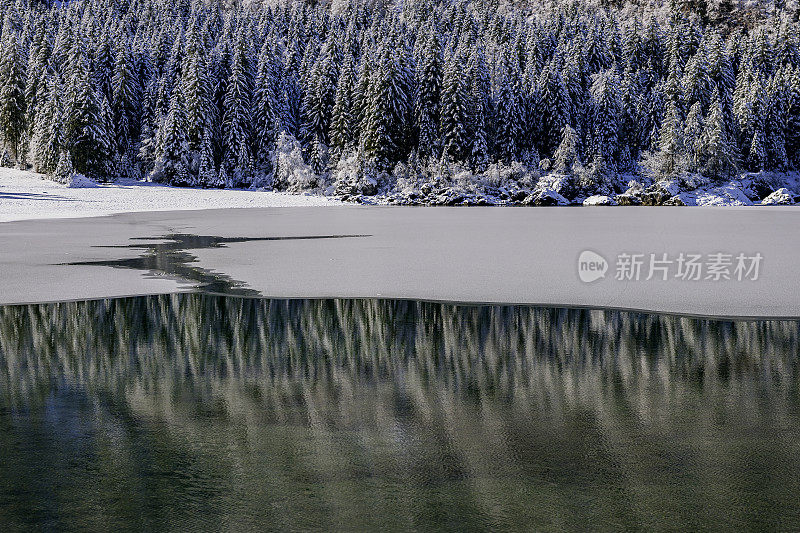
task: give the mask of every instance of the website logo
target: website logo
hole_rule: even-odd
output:
[[[582,282],[586,283],[590,283],[602,278],[604,278],[609,266],[605,258],[598,254],[592,251],[586,250],[581,253],[578,259],[578,274]]]

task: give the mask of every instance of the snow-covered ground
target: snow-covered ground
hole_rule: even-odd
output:
[[[74,188],[55,182],[35,173],[5,168],[0,168],[0,222],[29,219],[91,217],[127,212],[162,211],[231,208],[318,206],[341,205],[338,201],[323,197],[259,191],[180,188],[157,184],[133,181],[93,186],[88,188]]]

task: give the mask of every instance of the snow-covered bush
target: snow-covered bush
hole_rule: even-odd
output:
[[[377,193],[381,180],[385,185],[389,180],[385,173],[379,171],[373,159],[367,158],[357,150],[351,150],[343,154],[333,172],[333,182],[335,193],[341,195],[373,195]]]
[[[274,170],[272,184],[274,189],[295,192],[314,189],[321,185],[320,178],[304,160],[301,146],[295,137],[284,131],[278,137],[273,156],[273,166]]]
[[[98,183],[82,174],[76,174],[73,174],[66,184],[70,188],[94,188],[99,187]]]
[[[686,189],[690,190],[694,190],[708,185],[712,182],[709,178],[701,174],[695,173],[688,173],[681,176],[681,181]]]
[[[70,153],[66,150],[62,150],[59,156],[59,160],[53,173],[53,179],[58,182],[66,184],[70,182],[75,173]]]
[[[568,174],[572,174],[574,165],[581,165],[581,161],[579,153],[579,139],[575,130],[571,126],[567,125],[562,129],[562,139],[553,157],[553,164],[556,171]]]
[[[536,186],[542,175],[536,167],[531,168],[517,161],[507,164],[500,162],[489,165],[487,169],[477,177],[480,184],[486,187],[501,187],[518,186],[530,189]]]

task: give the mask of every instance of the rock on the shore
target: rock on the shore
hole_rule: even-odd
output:
[[[613,206],[617,205],[617,201],[610,197],[605,195],[594,195],[587,198],[583,201],[583,206]]]
[[[525,198],[522,203],[523,205],[534,206],[565,206],[569,204],[569,201],[562,195],[552,189],[543,189],[532,194]]]
[[[763,199],[761,203],[763,205],[793,205],[795,202],[794,194],[790,192],[787,188],[781,188],[776,190]]]
[[[695,197],[691,194],[685,192],[681,192],[665,201],[662,205],[667,206],[692,206],[696,205],[696,201]]]
[[[631,192],[625,192],[627,193],[620,194],[615,197],[617,204],[621,206],[637,206],[642,205],[642,200],[639,195]]]
[[[742,181],[744,191],[748,196],[752,200],[758,201],[767,197],[774,191],[775,191],[778,185],[775,179],[769,177],[762,174],[753,174],[749,175],[746,175]]]
[[[746,206],[753,205],[753,203],[744,192],[740,183],[736,181],[732,181],[727,184],[704,191],[697,194],[696,205],[701,206]]]
[[[681,191],[680,187],[673,181],[661,181],[654,184],[641,192],[642,205],[653,206],[663,205],[669,200],[679,194]]]

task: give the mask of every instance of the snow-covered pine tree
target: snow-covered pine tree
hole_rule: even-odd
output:
[[[210,86],[206,61],[205,48],[200,39],[196,25],[192,23],[189,27],[185,41],[185,48],[181,65],[180,91],[184,98],[187,127],[187,138],[190,150],[198,150],[205,130],[210,110]]]
[[[112,88],[111,105],[114,118],[114,142],[117,153],[124,154],[131,150],[140,134],[141,126],[141,118],[140,83],[135,72],[132,58],[124,45],[119,45],[117,49],[112,82]]]
[[[438,37],[438,33],[433,23],[430,23],[421,48],[419,62],[416,74],[416,91],[414,111],[418,134],[417,150],[423,157],[436,155],[439,139],[439,116],[443,70],[443,63],[441,55],[441,45]]]
[[[782,68],[770,79],[766,92],[766,135],[767,169],[775,171],[785,171],[789,165],[786,149],[786,133],[788,112],[787,107],[787,97],[785,85],[786,81]]]
[[[522,128],[523,115],[521,102],[522,92],[520,85],[520,72],[514,61],[509,59],[505,53],[498,68],[497,77],[494,82],[495,90],[494,136],[495,142],[495,152],[500,159],[510,162],[516,157],[519,138]]]
[[[219,175],[215,167],[211,132],[208,126],[204,130],[200,150],[200,156],[197,180],[197,184],[204,187],[215,187],[219,186],[217,180]]]
[[[330,135],[331,146],[336,154],[341,154],[349,147],[353,146],[355,142],[355,119],[353,115],[355,76],[352,56],[348,56],[344,61],[337,84],[334,106],[332,116]]]
[[[49,63],[50,53],[50,44],[45,29],[41,28],[37,33],[31,46],[27,66],[25,93],[26,110],[29,118],[33,117],[33,120],[27,120],[28,132],[33,138],[33,130],[40,105],[46,101],[48,94],[47,80],[52,73]]]
[[[34,168],[37,172],[46,173],[52,173],[57,165],[64,143],[62,110],[62,95],[63,89],[57,78],[53,76],[48,79],[44,100],[39,106],[35,119],[32,137],[33,158]]]
[[[712,86],[712,82],[708,73],[707,52],[705,49],[701,49],[687,63],[681,82],[684,109],[689,109],[694,103],[699,102],[701,107],[701,111],[707,109],[711,96]]]
[[[217,175],[216,181],[212,185],[213,187],[222,188],[226,186],[230,183],[230,175],[228,169],[227,163],[224,159],[220,166],[219,171]]]
[[[230,175],[230,182],[226,184],[229,188],[236,187],[242,188],[251,186],[254,178],[252,160],[249,147],[244,139],[240,139],[240,143],[236,158],[236,163]]]
[[[579,145],[580,143],[576,130],[568,124],[562,128],[560,143],[553,156],[554,168],[558,171],[567,174],[571,174],[576,165],[581,165]]]
[[[787,67],[784,76],[784,86],[786,90],[786,122],[785,139],[787,154],[789,161],[790,168],[796,169],[800,167],[800,70],[796,67]]]
[[[459,56],[452,56],[447,62],[444,70],[441,102],[440,129],[445,152],[456,161],[463,161],[467,159],[470,150],[467,127],[468,123],[468,94],[465,76],[465,62]]]
[[[330,142],[328,136],[332,119],[336,93],[336,84],[338,76],[338,71],[331,53],[329,49],[324,51],[315,63],[309,74],[308,86],[303,104],[303,111],[306,121],[304,125],[305,136],[310,143],[318,142],[326,145]]]
[[[104,30],[94,50],[94,54],[91,70],[95,89],[101,97],[105,97],[107,100],[112,101],[112,80],[114,76],[115,56],[111,42],[108,33]]]
[[[771,40],[767,33],[767,28],[761,27],[756,30],[754,35],[751,36],[750,42],[750,46],[748,46],[744,60],[749,66],[751,70],[761,77],[768,78],[772,74],[774,67],[774,52]]]
[[[761,171],[765,170],[767,163],[767,152],[765,134],[763,127],[758,127],[754,130],[749,149],[747,159],[747,164],[751,171]]]
[[[735,143],[728,132],[724,118],[724,113],[719,92],[715,91],[712,96],[712,101],[705,122],[704,131],[701,138],[700,155],[701,166],[700,171],[705,176],[722,179],[730,177],[736,173],[738,168],[738,156]]]
[[[70,153],[75,170],[82,174],[104,178],[102,174],[111,152],[109,125],[102,108],[103,99],[95,90],[90,76],[89,65],[84,52],[82,40],[77,40],[71,52],[71,63],[73,70],[65,90],[66,98],[64,105],[64,146]]]
[[[476,46],[470,59],[468,83],[469,95],[469,125],[468,129],[471,142],[470,162],[477,171],[484,171],[490,162],[489,155],[489,143],[487,127],[488,105],[488,98],[490,87],[490,80],[482,47]]]
[[[154,167],[149,176],[150,181],[159,182],[182,186],[192,185],[188,178],[187,167],[188,145],[187,132],[182,96],[177,90],[172,97],[168,114],[159,136],[159,140]]]
[[[688,170],[692,172],[697,172],[700,168],[701,164],[702,144],[702,139],[705,129],[704,118],[700,101],[695,101],[690,109],[685,122],[683,134],[684,144],[688,158]]]
[[[0,137],[12,160],[17,161],[22,149],[21,143],[26,129],[26,118],[25,83],[20,52],[16,33],[11,27],[8,20],[6,20],[0,42]]]
[[[592,76],[592,84],[590,88],[593,111],[592,120],[593,124],[592,131],[592,153],[594,158],[602,160],[609,170],[615,170],[616,157],[619,146],[619,135],[620,127],[619,120],[621,109],[621,100],[619,94],[620,79],[613,70],[606,70]]]
[[[409,76],[401,57],[397,57],[397,50],[390,49],[388,43],[384,43],[377,55],[378,65],[370,71],[370,81],[366,97],[367,107],[365,117],[365,125],[362,129],[361,142],[366,154],[375,158],[380,165],[387,166],[398,159],[406,147],[403,144],[407,137],[407,123],[410,105],[410,96]]]
[[[237,169],[243,145],[248,148],[250,144],[252,103],[252,79],[247,48],[242,37],[240,35],[236,43],[224,100],[223,147],[234,176],[245,169]]]
[[[658,150],[652,159],[648,161],[648,165],[657,178],[662,179],[674,178],[686,170],[687,164],[687,156],[683,136],[683,124],[681,115],[675,102],[669,99],[664,118],[659,129],[657,145]]]
[[[68,150],[62,150],[59,155],[57,164],[53,173],[53,178],[60,183],[69,183],[73,177],[75,173],[70,154]]]
[[[713,32],[708,39],[708,75],[712,84],[718,90],[721,102],[730,106],[732,99],[736,81],[733,67],[730,56],[725,48],[725,44],[723,39],[718,32]]]
[[[287,119],[286,106],[283,100],[282,79],[282,66],[280,56],[280,50],[272,39],[265,41],[259,53],[257,72],[254,89],[253,132],[253,141],[256,165],[261,169],[266,169],[275,142],[276,134],[283,129]]]
[[[550,157],[560,144],[563,127],[571,122],[570,98],[562,79],[557,64],[551,61],[542,71],[537,82],[538,90],[538,99],[533,118],[540,125],[537,129],[539,134],[537,148],[543,157]]]

